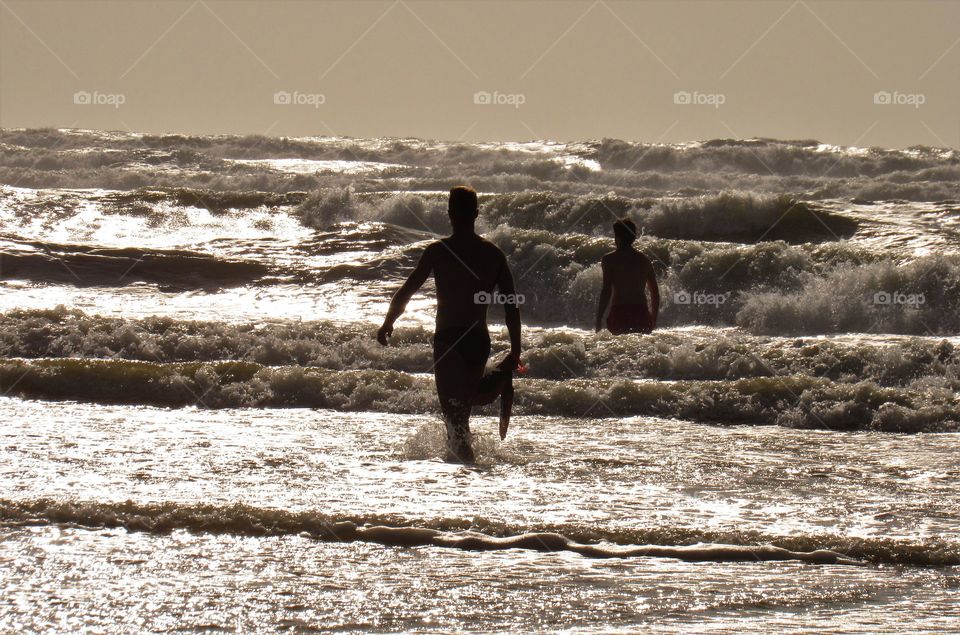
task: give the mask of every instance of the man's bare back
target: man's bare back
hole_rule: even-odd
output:
[[[609,313],[606,320],[608,329],[615,334],[635,332],[648,333],[655,329],[659,306],[659,290],[651,261],[632,246],[636,236],[636,225],[627,218],[614,224],[617,249],[603,256],[601,263],[603,281],[597,310],[595,326],[598,332],[602,327],[604,317],[609,306]],[[651,301],[647,301],[647,289],[650,293]]]
[[[431,263],[436,286],[437,304],[436,326],[438,331],[453,327],[471,327],[480,324],[486,326],[488,304],[476,302],[478,295],[490,295],[498,285],[503,294],[505,285],[512,288],[512,277],[508,280],[509,269],[504,253],[492,243],[475,234],[467,236],[452,236],[436,242],[427,247],[424,255]]]
[[[609,273],[612,290],[611,305],[633,304],[642,305],[646,308],[648,304],[645,289],[648,278],[652,273],[652,264],[646,256],[630,247],[625,249],[612,251],[603,256],[601,263],[603,271]]]

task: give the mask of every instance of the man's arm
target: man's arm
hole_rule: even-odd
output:
[[[387,345],[387,338],[392,335],[394,322],[404,311],[407,304],[413,295],[424,283],[433,269],[433,245],[429,245],[424,251],[414,270],[393,297],[383,324],[377,333],[377,339],[380,344]]]
[[[611,276],[607,269],[606,262],[602,260],[601,264],[603,276],[602,281],[602,286],[598,303],[595,324],[595,329],[598,333],[602,328],[603,318],[609,304],[612,290],[612,283]]]
[[[505,316],[505,322],[508,329],[511,345],[511,353],[515,363],[519,365],[521,352],[521,321],[518,301],[514,280],[505,256],[502,255],[503,259],[497,281],[497,287],[499,291],[513,301],[504,304]]]
[[[652,327],[655,328],[656,326],[659,310],[660,302],[660,296],[659,289],[652,263],[648,267],[647,279],[646,284],[650,292],[651,300],[651,304],[650,308],[652,319]]]

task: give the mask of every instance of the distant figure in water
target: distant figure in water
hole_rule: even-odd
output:
[[[612,304],[606,319],[607,328],[612,334],[639,333],[650,333],[656,326],[659,308],[659,290],[651,261],[633,247],[637,234],[637,228],[632,220],[625,218],[613,223],[616,249],[603,256],[601,263],[603,276],[602,287],[597,310],[595,328],[600,332],[608,306]],[[645,291],[649,287],[651,301],[649,307]]]
[[[478,194],[470,187],[458,186],[450,191],[448,210],[453,234],[427,246],[414,270],[393,297],[383,324],[376,335],[382,346],[392,334],[394,322],[403,312],[409,300],[432,273],[435,279],[437,300],[436,330],[433,342],[434,375],[442,413],[446,423],[449,457],[469,464],[474,461],[469,425],[471,406],[475,401],[491,347],[486,321],[488,307],[492,299],[503,301],[512,350],[504,365],[511,371],[520,365],[521,323],[513,277],[504,254],[497,246],[476,234],[474,226],[478,213]]]

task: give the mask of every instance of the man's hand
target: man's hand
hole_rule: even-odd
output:
[[[391,323],[385,322],[378,331],[377,336],[377,340],[381,345],[386,346],[388,345],[388,338],[392,336],[393,329],[393,325]]]
[[[388,346],[388,340],[392,335],[394,322],[403,312],[412,295],[420,288],[432,271],[436,251],[440,248],[440,243],[435,242],[425,249],[414,270],[401,287],[394,295],[384,321],[377,334],[377,341],[384,346]]]

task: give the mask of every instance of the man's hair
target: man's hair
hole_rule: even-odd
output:
[[[476,191],[470,187],[461,185],[453,188],[450,191],[448,210],[451,216],[457,220],[473,220],[476,216],[478,212],[478,197]]]
[[[635,240],[637,236],[637,228],[635,223],[629,218],[622,218],[613,223],[613,227],[615,236],[627,244],[632,244]]]

